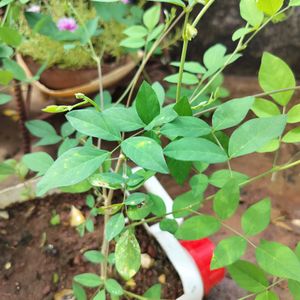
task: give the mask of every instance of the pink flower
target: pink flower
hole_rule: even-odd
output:
[[[129,4],[130,2],[130,0],[120,0],[125,4]]]
[[[60,19],[59,19],[57,23],[57,26],[60,31],[67,31],[74,32],[78,27],[78,26],[75,19],[74,18],[70,18],[64,17]]]
[[[41,11],[41,7],[38,5],[32,5],[26,9],[27,12],[38,13]]]

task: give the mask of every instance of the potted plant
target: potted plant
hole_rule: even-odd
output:
[[[299,126],[292,129],[286,125],[299,123],[299,105],[289,105],[295,89],[299,89],[293,73],[287,64],[279,58],[267,52],[263,55],[258,78],[263,92],[218,104],[219,84],[214,88],[216,80],[225,68],[239,57],[257,33],[271,21],[283,17],[284,13],[299,5],[299,1],[292,0],[286,7],[278,0],[265,1],[245,0],[240,1],[241,16],[246,22],[245,26],[234,33],[232,39],[238,42],[235,50],[229,55],[221,44],[214,47],[204,55],[203,66],[186,61],[186,57],[189,43],[197,33],[196,26],[214,1],[187,1],[168,0],[156,2],[168,2],[181,8],[180,12],[167,14],[164,26],[155,42],[145,52],[139,69],[124,94],[127,100],[126,106],[113,104],[105,108],[103,92],[100,86],[100,104],[82,94],[75,95],[82,101],[74,105],[53,105],[44,109],[50,113],[66,113],[67,123],[59,136],[55,130],[44,123],[29,123],[32,133],[40,138],[39,143],[63,141],[69,146],[61,149],[55,162],[47,153],[36,152],[23,157],[23,163],[42,178],[37,184],[37,196],[42,196],[55,189],[70,193],[89,192],[86,202],[89,212],[85,216],[79,209],[71,208],[71,224],[78,229],[81,236],[87,231],[94,231],[94,219],[101,219],[103,223],[100,249],[87,250],[83,256],[90,262],[100,266],[93,272],[79,272],[74,277],[72,291],[77,300],[90,299],[161,299],[169,297],[161,293],[161,285],[154,285],[145,292],[139,292],[132,288],[141,269],[143,244],[137,240],[146,234],[138,234],[140,225],[148,224],[151,232],[167,232],[189,248],[185,241],[194,241],[214,235],[224,226],[231,234],[223,238],[216,247],[209,265],[209,271],[218,270],[226,267],[237,284],[249,293],[244,299],[254,297],[258,300],[265,299],[279,299],[274,288],[282,282],[287,280],[289,290],[296,298],[299,294],[300,270],[299,245],[294,249],[274,241],[261,240],[258,244],[252,240],[269,226],[271,215],[271,201],[267,198],[261,200],[247,208],[241,217],[241,228],[234,228],[226,223],[236,212],[239,206],[242,188],[262,178],[300,165],[300,160],[290,159],[282,165],[278,163],[280,147],[286,143],[296,143],[300,141]],[[184,23],[182,30],[183,44],[180,63],[173,64],[179,67],[178,73],[166,80],[176,83],[175,103],[164,105],[165,97],[164,89],[157,83],[142,82],[134,98],[133,91],[143,68],[159,44],[183,17]],[[253,177],[235,171],[232,167],[232,160],[255,152],[274,153],[273,167]],[[179,184],[188,180],[189,191],[177,197],[172,204],[169,197],[152,176],[172,175]],[[159,4],[144,17],[144,24],[148,29],[157,27],[161,10]],[[241,258],[251,246],[255,252],[256,264]],[[189,96],[182,96],[182,89],[191,82],[197,86]],[[205,213],[202,209],[203,204],[211,202],[211,213]],[[211,174],[207,173],[208,167],[216,165],[221,169]],[[75,137],[81,137],[81,145],[69,143]],[[206,194],[209,184],[216,188],[216,193]],[[132,36],[125,43],[137,43],[136,37]],[[202,117],[208,112],[212,113],[211,119]],[[209,98],[200,96],[207,94],[207,90],[211,91]],[[196,300],[199,295],[194,295],[187,299]],[[155,228],[151,229],[154,222],[160,222]],[[193,9],[197,12],[196,17],[191,16]],[[144,184],[147,191],[141,189]]]
[[[110,4],[98,2],[74,1],[58,1],[54,0],[41,5],[29,4],[21,7],[23,14],[20,19],[19,25],[24,37],[18,48],[17,60],[29,78],[38,72],[42,66],[43,70],[39,79],[32,83],[45,94],[52,97],[67,98],[73,97],[75,92],[91,93],[99,90],[98,70],[101,70],[102,84],[104,88],[112,87],[131,72],[141,58],[139,47],[131,49],[120,46],[120,41],[126,36],[123,32],[129,26],[141,24],[143,15],[142,3],[137,5],[123,2]]]

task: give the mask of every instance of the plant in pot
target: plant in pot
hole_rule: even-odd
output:
[[[164,280],[158,280],[161,284],[135,290],[135,280],[145,257],[138,239],[146,233],[139,234],[139,226],[159,222],[156,233],[148,229],[160,242],[163,248],[164,242],[157,236],[163,232],[173,241],[177,239],[188,248],[186,241],[200,240],[215,234],[223,227],[230,232],[217,245],[209,262],[209,271],[226,267],[238,285],[250,293],[241,299],[279,299],[274,288],[286,280],[291,294],[297,299],[300,293],[300,269],[299,246],[294,249],[275,241],[261,240],[257,245],[252,238],[267,228],[270,222],[271,202],[267,197],[248,207],[241,217],[241,229],[231,227],[227,222],[238,210],[242,188],[262,178],[300,165],[300,161],[292,159],[283,164],[278,164],[279,148],[285,143],[296,143],[300,141],[299,128],[286,128],[287,124],[299,124],[299,105],[291,106],[290,101],[297,87],[294,74],[284,61],[269,53],[264,53],[259,72],[259,82],[263,92],[258,94],[218,103],[220,86],[213,84],[227,66],[237,60],[257,33],[269,23],[300,5],[299,1],[292,0],[286,7],[282,1],[273,0],[269,1],[240,0],[241,15],[247,24],[233,34],[233,39],[238,43],[232,54],[226,55],[226,49],[218,45],[209,50],[204,57],[204,66],[185,61],[189,43],[197,33],[196,26],[215,0],[197,1],[163,0],[180,8],[180,12],[167,14],[166,22],[156,41],[146,50],[139,69],[124,94],[127,100],[126,106],[113,105],[105,110],[103,92],[100,87],[100,105],[83,94],[76,94],[83,101],[73,106],[50,106],[44,110],[52,113],[67,112],[66,117],[70,127],[83,135],[82,144],[61,153],[55,161],[46,154],[36,153],[30,154],[31,162],[28,167],[43,176],[37,185],[37,195],[41,196],[54,189],[59,188],[66,192],[91,191],[86,202],[91,211],[87,219],[78,209],[72,208],[71,222],[83,236],[85,230],[93,231],[95,220],[103,220],[103,239],[99,248],[85,253],[85,258],[92,263],[99,264],[100,270],[96,273],[82,273],[75,276],[73,282],[73,293],[77,299],[168,299],[168,290],[162,288]],[[164,105],[165,97],[164,89],[158,84],[142,83],[133,101],[133,91],[142,70],[159,44],[181,19],[184,19],[182,52],[178,74],[166,80],[176,81],[175,103]],[[273,152],[275,158],[272,168],[253,177],[233,170],[232,160],[255,152]],[[154,174],[171,174],[179,184],[189,180],[190,191],[178,196],[170,206],[170,199],[153,178]],[[144,18],[144,24],[154,28],[158,24],[159,5]],[[185,289],[174,296],[180,299],[199,299],[204,294],[189,293]],[[249,246],[255,251],[256,264],[242,259]],[[182,96],[183,89],[190,82],[196,85],[188,96]],[[221,169],[209,176],[207,170],[215,164]],[[211,203],[211,214],[203,212],[202,207]],[[209,185],[216,187],[216,193],[208,195],[207,190]],[[204,117],[207,112],[213,113],[211,120]],[[192,10],[199,12],[194,19],[191,14]],[[250,110],[256,115],[248,118]],[[77,108],[90,103],[88,108]],[[206,278],[201,273],[200,282]],[[186,74],[200,74],[200,76],[191,76]],[[141,189],[145,183],[146,191]],[[211,91],[207,98],[207,90]]]
[[[143,16],[148,12],[143,10],[144,2],[140,1],[136,4],[120,2],[110,3],[95,1],[88,2],[84,1],[60,1],[52,0],[39,6],[30,4],[22,7],[23,14],[19,25],[25,37],[18,49],[18,61],[28,75],[34,74],[40,66],[44,64],[46,68],[42,74],[40,80],[34,84],[43,92],[53,97],[73,97],[75,92],[91,93],[99,90],[99,83],[105,88],[114,86],[132,70],[141,58],[142,52],[138,51],[154,42],[163,27],[153,28],[146,28],[143,23]],[[131,39],[123,40],[126,35],[134,37]],[[102,79],[100,83],[98,77]],[[123,44],[119,43],[124,40]]]

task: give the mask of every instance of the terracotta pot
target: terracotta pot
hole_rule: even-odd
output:
[[[33,85],[44,94],[53,98],[64,98],[64,103],[66,103],[65,98],[74,98],[74,94],[79,92],[86,94],[93,93],[99,90],[98,71],[94,68],[78,70],[66,70],[53,67],[44,71],[39,81],[33,81]],[[130,56],[126,56],[118,62],[111,63],[103,65],[103,76],[102,80],[104,89],[111,88],[117,84],[133,70],[143,55],[139,52],[135,59]],[[41,66],[28,57],[24,58],[21,54],[17,54],[16,57],[19,64],[24,70],[28,78],[33,77]],[[66,101],[70,101],[70,99]]]

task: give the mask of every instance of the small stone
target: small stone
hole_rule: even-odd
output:
[[[7,220],[9,219],[9,215],[7,211],[0,211],[0,218]]]
[[[142,268],[147,269],[151,268],[153,266],[154,262],[154,261],[149,254],[145,253],[144,253],[142,254],[141,255],[141,264]]]
[[[71,207],[70,218],[70,226],[72,227],[76,227],[84,223],[85,222],[85,218],[81,211],[74,206]]]
[[[166,275],[165,274],[161,274],[158,278],[159,283],[164,284],[166,283]]]
[[[49,244],[45,246],[44,249],[45,254],[49,256],[55,257],[59,255],[59,251],[54,245],[50,244]]]
[[[12,267],[12,263],[10,262],[6,262],[4,266],[5,271],[6,270],[8,270]]]

